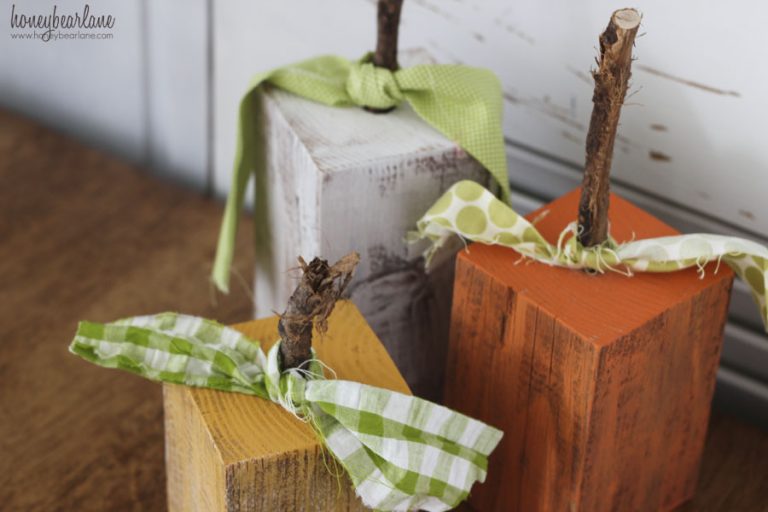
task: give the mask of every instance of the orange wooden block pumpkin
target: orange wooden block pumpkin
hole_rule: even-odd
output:
[[[473,243],[457,260],[445,398],[446,405],[501,428],[506,435],[491,459],[492,469],[485,484],[474,489],[470,502],[477,511],[563,511],[669,510],[693,496],[705,437],[733,276],[730,268],[709,266],[702,280],[694,269],[670,273],[638,273],[632,277],[610,272],[599,276],[524,260],[512,249]],[[611,234],[620,241],[678,234],[675,230],[623,199],[611,195]],[[550,211],[535,227],[552,242],[578,211],[578,189],[542,208]]]

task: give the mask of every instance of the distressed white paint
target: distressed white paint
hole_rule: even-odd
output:
[[[768,46],[768,33],[761,27],[768,16],[768,4],[756,1],[714,2],[670,2],[642,0],[635,4],[644,13],[643,35],[638,41],[632,95],[623,114],[614,167],[616,180],[663,199],[714,216],[753,233],[768,233],[768,202],[761,197],[766,181],[763,170],[768,164],[768,146],[762,141],[762,115],[768,111],[768,97],[761,92],[768,78],[768,67],[761,64],[761,49]],[[409,0],[404,3],[401,43],[403,47],[425,47],[442,62],[459,62],[492,68],[502,80],[506,92],[505,133],[510,140],[581,167],[585,134],[591,109],[591,86],[588,74],[596,53],[597,39],[613,9],[622,6],[605,0],[583,2],[478,0]],[[374,36],[374,1],[364,0],[253,2],[240,0],[216,4],[217,64],[216,177],[221,191],[226,187],[233,148],[236,103],[251,73],[321,53],[337,53],[354,58],[372,47]],[[650,73],[649,68],[727,92],[719,94]],[[667,162],[650,159],[651,150],[670,156]],[[509,171],[513,184],[519,179],[514,167]],[[663,125],[667,131],[655,131],[650,125]]]
[[[257,244],[256,316],[264,316],[283,309],[295,284],[296,257],[300,255],[308,260],[316,255],[333,261],[352,250],[360,252],[362,259],[350,288],[351,296],[393,358],[415,393],[434,398],[440,393],[448,331],[453,275],[453,258],[448,258],[432,272],[426,275],[420,247],[409,246],[403,239],[427,206],[435,202],[448,187],[460,179],[473,179],[490,185],[491,176],[468,155],[418,118],[414,112],[405,106],[385,115],[371,114],[359,108],[329,108],[274,89],[265,95],[261,113],[266,124],[267,168],[266,188],[268,205],[256,204],[257,225],[268,222],[272,240]]]

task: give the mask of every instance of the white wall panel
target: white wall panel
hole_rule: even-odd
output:
[[[208,175],[210,142],[209,95],[209,0],[172,0],[150,1],[146,2],[146,24],[148,47],[148,123],[149,165],[162,175],[202,189],[208,188]]]
[[[91,15],[112,15],[115,20],[111,39],[89,40],[57,40],[13,39],[10,34],[29,31],[10,28],[12,2],[0,1],[0,105],[33,117],[55,128],[135,162],[152,167],[160,175],[204,189],[208,183],[210,138],[209,99],[209,0],[103,0],[89,3]],[[57,14],[82,13],[86,2],[72,0],[15,1],[17,14],[49,15],[56,5]]]
[[[0,7],[0,105],[24,113],[58,129],[137,162],[144,160],[147,149],[146,132],[144,46],[142,1],[103,0],[89,5],[93,15],[113,15],[116,25],[107,31],[114,35],[111,39],[87,40],[54,40],[47,42],[37,39],[13,39],[10,34],[17,31],[10,28],[12,3],[16,4],[16,13],[48,15],[56,5],[58,14],[82,12],[85,2],[78,0],[1,1]]]

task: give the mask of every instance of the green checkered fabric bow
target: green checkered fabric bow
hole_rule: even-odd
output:
[[[441,246],[454,234],[471,241],[508,246],[524,256],[549,265],[578,269],[587,268],[598,272],[615,271],[631,275],[633,271],[648,272],[671,272],[695,266],[702,272],[709,261],[725,262],[747,283],[758,306],[768,330],[768,301],[765,293],[768,288],[768,249],[752,241],[740,238],[708,234],[692,234],[640,240],[619,244],[612,240],[598,246],[586,248],[579,243],[576,236],[577,223],[573,222],[563,230],[556,245],[549,243],[532,224],[477,183],[465,180],[455,184],[437,201],[417,223],[417,231],[408,234],[411,240],[429,239],[431,244],[425,255],[428,261]]]
[[[267,83],[310,100],[337,107],[366,106],[383,109],[395,106],[406,101],[423,120],[455,142],[483,165],[500,185],[504,202],[509,200],[506,157],[501,127],[502,113],[502,99],[500,83],[494,74],[487,70],[458,65],[422,65],[393,72],[372,66],[369,55],[357,62],[333,56],[322,56],[257,75],[253,78],[240,105],[239,128],[232,184],[221,227],[212,277],[219,290],[227,292],[238,218],[251,172],[263,177],[264,172],[257,135],[257,120],[254,115],[255,95],[261,85]],[[264,187],[256,187],[256,201],[263,201]]]
[[[69,350],[96,365],[129,371],[154,380],[248,394],[271,400],[313,425],[325,445],[347,471],[363,503],[372,509],[390,511],[426,510],[431,511],[449,510],[466,498],[472,485],[485,480],[488,456],[501,439],[502,433],[494,428],[443,407],[415,397],[350,381],[323,379],[322,364],[315,360],[305,369],[280,370],[278,341],[266,356],[259,344],[233,329],[202,318],[171,313],[135,317],[108,324],[81,322]]]

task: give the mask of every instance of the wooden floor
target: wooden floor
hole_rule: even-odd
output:
[[[68,354],[67,347],[79,319],[106,321],[129,315],[176,310],[232,322],[248,319],[251,308],[245,284],[251,281],[250,221],[241,225],[235,267],[244,278],[228,298],[214,294],[207,283],[222,205],[148,177],[144,173],[20,118],[0,111],[0,509],[11,511],[80,511],[165,510],[161,387],[131,375],[94,367]],[[729,417],[715,414],[712,421],[697,498],[683,511],[768,511],[768,433]]]

